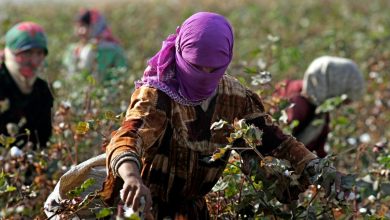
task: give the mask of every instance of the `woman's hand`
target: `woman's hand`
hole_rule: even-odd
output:
[[[324,188],[325,197],[329,197],[332,193],[337,196],[341,191],[349,194],[350,189],[346,189],[341,186],[342,177],[346,175],[339,172],[333,167],[328,163],[330,163],[329,159],[325,158],[318,158],[313,160],[308,163],[305,169],[306,175],[307,173],[312,184],[322,185],[320,186]]]
[[[121,191],[121,198],[127,207],[132,207],[133,211],[138,211],[143,204],[141,204],[141,198],[144,197],[145,204],[143,212],[145,216],[151,216],[150,210],[152,203],[151,194],[149,189],[144,185],[138,168],[136,164],[132,161],[128,161],[121,164],[118,170],[119,175],[120,175],[124,182],[123,187]]]

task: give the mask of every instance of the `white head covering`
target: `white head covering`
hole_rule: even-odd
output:
[[[323,57],[316,58],[310,65],[304,74],[302,95],[308,98],[313,104],[320,105],[327,99],[345,94],[347,95],[349,100],[358,100],[363,94],[365,89],[363,76],[357,66],[352,60],[344,58],[327,56],[321,56]]]

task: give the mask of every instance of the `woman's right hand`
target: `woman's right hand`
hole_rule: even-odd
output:
[[[120,175],[124,182],[123,187],[121,191],[121,198],[127,207],[132,207],[133,210],[136,211],[142,206],[141,202],[141,198],[144,197],[145,205],[143,212],[144,212],[145,216],[150,216],[150,210],[152,203],[151,195],[150,191],[147,186],[144,185],[138,168],[136,164],[132,161],[128,161],[121,164],[118,170],[119,175]]]

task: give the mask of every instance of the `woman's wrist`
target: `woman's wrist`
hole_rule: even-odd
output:
[[[113,171],[115,176],[119,176],[118,170],[121,165],[126,162],[133,162],[136,166],[138,172],[138,174],[141,169],[141,163],[140,159],[135,153],[131,152],[123,152],[113,158],[110,163],[111,168]]]
[[[133,176],[139,178],[140,178],[140,171],[138,168],[137,164],[133,161],[129,160],[131,161],[126,161],[120,164],[117,171],[118,175],[123,179],[126,177]]]

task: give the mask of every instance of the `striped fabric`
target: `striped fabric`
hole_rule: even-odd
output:
[[[202,110],[201,106],[184,106],[173,101],[164,93],[153,88],[142,86],[133,93],[130,105],[124,123],[116,132],[107,148],[107,164],[109,172],[102,194],[108,202],[117,192],[113,189],[118,189],[119,178],[114,176],[112,160],[124,152],[132,152],[138,155],[142,160],[142,178],[151,191],[153,199],[153,211],[156,218],[161,219],[168,216],[174,219],[204,219],[209,214],[203,196],[210,191],[221,175],[225,167],[228,156],[214,162],[209,162],[209,158],[217,148],[224,147],[227,143],[228,130],[210,130],[211,124],[222,119],[232,123],[235,118],[244,118],[249,122],[254,124],[264,132],[262,145],[257,148],[266,155],[278,155],[291,161],[293,165],[301,165],[316,157],[290,136],[283,134],[279,128],[272,123],[271,117],[264,113],[264,108],[259,96],[245,88],[234,78],[226,75],[219,84],[217,93],[206,111]],[[252,151],[245,158],[256,156]],[[298,171],[303,169],[297,166]]]

